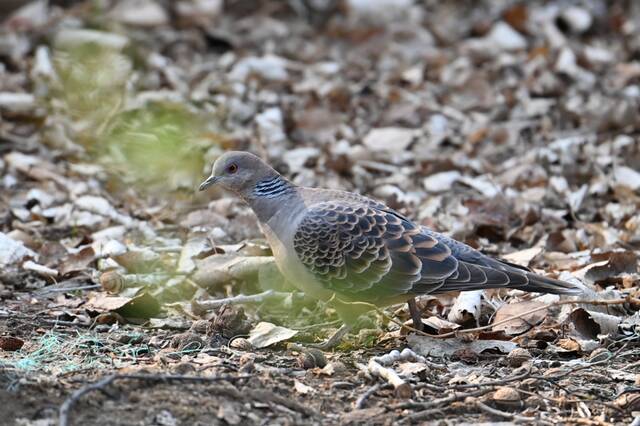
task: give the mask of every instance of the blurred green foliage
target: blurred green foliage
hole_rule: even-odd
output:
[[[71,48],[55,49],[53,57],[57,78],[52,86],[50,104],[52,111],[64,117],[72,140],[84,146],[87,152],[105,166],[112,177],[145,192],[164,192],[181,188],[194,189],[201,179],[204,165],[203,155],[207,148],[215,144],[219,138],[217,122],[210,117],[205,117],[185,103],[157,101],[144,103],[137,100],[134,71],[131,59],[119,50],[90,43],[85,43]],[[143,76],[146,70],[140,70]]]
[[[132,65],[128,57],[115,50],[92,43],[86,43],[70,49],[59,49],[55,51],[53,59],[56,72],[58,78],[53,87],[52,93],[54,106],[62,107],[70,119],[74,121],[74,128],[83,145],[91,144],[110,118],[122,108],[125,100],[127,82],[132,72]]]
[[[99,145],[106,150],[104,160],[111,170],[149,188],[170,188],[193,187],[201,179],[204,165],[203,150],[211,144],[216,135],[206,132],[207,125],[203,118],[191,112],[184,105],[168,103],[152,103],[145,108],[123,112],[114,118],[109,130],[99,141]]]

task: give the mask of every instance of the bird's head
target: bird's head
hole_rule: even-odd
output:
[[[223,188],[235,193],[244,198],[248,198],[254,190],[257,183],[269,178],[279,176],[279,173],[254,154],[240,151],[229,151],[222,155],[214,162],[211,175],[200,185],[199,190],[202,191],[214,185],[218,185]]]

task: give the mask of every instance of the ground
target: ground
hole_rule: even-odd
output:
[[[521,423],[552,424],[638,424],[640,417],[639,271],[640,237],[640,86],[640,3],[629,1],[446,2],[401,0],[277,1],[64,1],[3,3],[0,10],[0,371],[0,425],[410,424]],[[231,149],[255,151],[296,184],[355,191],[380,200],[416,221],[490,254],[582,287],[578,296],[536,295],[506,289],[419,297],[426,331],[411,330],[406,305],[370,311],[336,349],[324,352],[310,348],[341,326],[332,307],[299,294],[278,272],[251,210],[228,193],[195,191],[216,157]]]

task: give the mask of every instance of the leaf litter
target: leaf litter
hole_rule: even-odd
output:
[[[249,10],[240,3],[147,0],[73,4],[35,1],[16,11],[2,9],[0,113],[0,388],[1,415],[23,425],[69,419],[72,424],[115,424],[278,423],[311,424],[511,421],[515,422],[627,424],[638,418],[639,331],[640,173],[637,54],[640,10],[635,3],[479,2],[471,12],[463,4],[413,1],[260,2]],[[426,225],[508,261],[560,279],[583,282],[586,294],[574,299],[499,290],[418,298],[428,336],[413,333],[404,305],[368,313],[335,352],[322,354],[307,347],[340,326],[331,307],[297,293],[282,279],[249,209],[227,193],[197,194],[195,188],[213,160],[227,149],[249,149],[267,156],[274,166],[298,184],[345,189],[371,195]],[[106,391],[73,398],[71,393],[100,382]]]

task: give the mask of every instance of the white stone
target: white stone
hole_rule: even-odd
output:
[[[486,38],[487,41],[501,49],[511,51],[525,49],[527,46],[527,39],[505,22],[500,21],[493,26]]]
[[[441,192],[451,189],[452,185],[461,178],[460,172],[453,170],[455,171],[449,171],[437,173],[432,175],[428,177],[423,180],[423,186],[427,191],[432,193]]]
[[[19,262],[28,257],[36,258],[37,254],[24,246],[22,242],[15,240],[0,232],[0,266],[8,266]]]
[[[614,53],[610,50],[601,47],[591,46],[586,46],[583,51],[586,58],[590,63],[599,64],[608,64],[614,61],[615,57]]]
[[[55,36],[54,45],[58,48],[74,48],[89,43],[94,43],[100,46],[116,50],[120,50],[126,46],[129,42],[129,39],[125,36],[118,34],[94,30],[84,29],[73,29],[67,28],[59,31]]]
[[[27,93],[0,92],[0,108],[14,112],[21,112],[28,111],[32,109],[36,106],[36,101],[34,95]]]
[[[640,189],[640,172],[625,166],[619,166],[614,169],[614,179],[616,183],[626,186],[630,188],[635,191]]]
[[[361,19],[372,20],[376,22],[386,22],[391,21],[400,17],[414,4],[414,0],[347,0],[346,4],[350,16]]]
[[[48,276],[57,277],[59,274],[57,270],[41,265],[30,260],[23,263],[22,267],[23,269],[35,272],[41,275]]]
[[[414,137],[415,131],[414,129],[403,128],[399,127],[386,127],[384,128],[377,128],[373,129],[364,137],[363,142],[366,147],[371,150],[376,152],[383,151],[395,152],[404,151],[411,143]]]
[[[304,168],[306,163],[310,159],[319,157],[320,153],[320,149],[313,147],[302,147],[287,151],[283,156],[284,161],[288,166],[291,172],[298,172]]]
[[[591,26],[593,22],[593,19],[590,13],[586,9],[576,6],[570,6],[561,12],[561,17],[567,24],[570,30],[574,33],[580,34],[588,30]]]
[[[164,8],[152,0],[127,0],[118,3],[109,14],[111,18],[125,24],[144,27],[151,27],[164,25],[168,23],[168,15]]]
[[[255,118],[258,134],[262,142],[267,148],[271,156],[278,156],[283,154],[284,149],[283,145],[287,138],[284,130],[283,121],[283,115],[281,110],[276,107],[272,107],[258,114]]]
[[[244,58],[238,61],[229,73],[229,77],[234,80],[245,81],[251,74],[256,74],[267,80],[278,81],[285,81],[288,77],[288,73],[286,68],[287,62],[285,59],[274,55],[266,55],[262,57],[257,57],[253,56]]]

